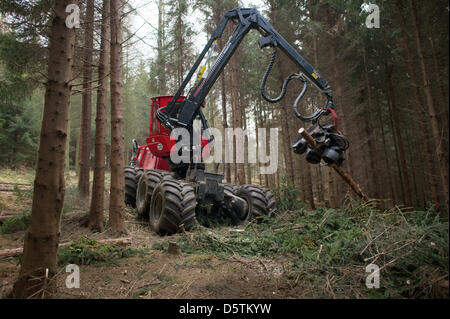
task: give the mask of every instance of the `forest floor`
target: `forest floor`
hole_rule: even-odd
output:
[[[310,212],[299,203],[280,199],[280,210],[273,218],[240,226],[209,224],[199,217],[199,224],[191,231],[170,236],[159,237],[149,229],[147,222],[137,219],[133,210],[127,208],[126,221],[132,244],[126,247],[98,244],[98,240],[111,238],[110,232],[94,233],[80,225],[88,210],[86,204],[78,200],[76,193],[76,175],[72,171],[66,175],[66,195],[61,224],[61,242],[71,242],[71,245],[59,249],[58,260],[60,271],[56,277],[58,289],[56,298],[281,298],[448,298],[448,249],[448,221],[441,218],[431,209],[423,211],[398,207],[385,211],[378,211],[372,206],[350,202],[338,210],[322,208]],[[7,183],[31,184],[29,188],[25,185],[0,192],[0,213],[21,212],[0,224],[0,250],[22,247],[31,205],[33,173],[28,170],[13,170],[1,169],[0,174],[0,185]],[[10,291],[20,269],[20,256],[0,259],[0,297]],[[80,268],[80,288],[66,288],[66,264],[77,264]],[[366,268],[370,263],[380,267],[380,287],[369,289],[366,285],[367,275]],[[181,249],[179,254],[171,254],[168,250],[169,243],[174,243]]]

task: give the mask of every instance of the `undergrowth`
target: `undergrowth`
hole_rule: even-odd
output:
[[[73,242],[68,246],[63,246],[58,249],[58,264],[61,265],[73,264],[82,265],[119,265],[118,259],[132,257],[138,255],[142,256],[148,254],[147,250],[143,249],[124,248],[122,247],[99,243],[84,237],[79,237],[77,241]]]
[[[309,211],[304,208],[281,212],[276,216],[258,223],[250,223],[242,233],[228,232],[224,229],[208,229],[200,225],[194,230],[178,237],[178,241],[184,253],[213,253],[224,258],[239,256],[250,258],[274,258],[281,255],[287,257],[290,261],[284,275],[291,284],[301,286],[304,297],[369,298],[411,298],[448,297],[448,289],[441,289],[439,285],[448,280],[448,220],[441,220],[434,210],[420,211],[402,209],[398,207],[385,211],[379,211],[369,204],[363,205],[350,201],[343,208],[337,210],[324,208]],[[367,275],[366,268],[371,262],[380,268],[380,289],[368,289],[365,284]]]
[[[12,216],[4,220],[2,224],[0,226],[0,234],[11,234],[16,232],[25,230],[27,229],[30,222],[30,216],[29,211],[25,210],[20,213]]]

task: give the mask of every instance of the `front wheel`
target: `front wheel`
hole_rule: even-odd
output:
[[[158,184],[154,190],[151,199],[149,217],[150,226],[152,230],[161,235],[169,235],[180,231],[183,229],[188,230],[195,224],[195,211],[197,204],[194,188],[191,184],[178,181],[174,179],[162,179]]]

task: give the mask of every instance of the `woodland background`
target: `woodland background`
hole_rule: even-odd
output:
[[[411,0],[377,1],[380,11],[380,28],[367,28],[364,23],[368,13],[363,10],[362,1],[294,1],[268,0],[259,8],[272,24],[321,74],[331,85],[334,93],[340,128],[351,142],[345,167],[370,197],[380,199],[388,206],[399,204],[418,207],[438,206],[444,211],[448,198],[448,26],[449,16],[448,1],[421,1]],[[301,87],[296,83],[290,83],[286,99],[277,104],[268,104],[260,97],[259,86],[271,52],[257,49],[258,34],[250,31],[206,101],[206,116],[211,127],[280,128],[279,169],[275,175],[258,175],[258,164],[227,165],[211,166],[211,170],[224,173],[226,180],[240,184],[253,182],[274,188],[283,184],[294,185],[299,190],[298,197],[311,208],[320,205],[338,207],[349,190],[334,171],[325,166],[311,165],[291,151],[290,144],[297,136],[297,130],[304,125],[291,115],[292,104]],[[191,16],[195,13],[205,34],[210,34],[225,11],[243,4],[238,1],[182,0],[158,0],[158,21],[151,21],[157,42],[148,43],[154,53],[150,56],[135,55],[134,46],[143,41],[131,31],[132,21],[139,13],[139,8],[123,2],[122,12],[123,34],[123,86],[125,161],[129,160],[131,153],[131,139],[136,138],[141,145],[148,134],[150,96],[174,94],[203,45],[194,34]],[[50,1],[5,1],[0,3],[0,162],[2,167],[35,167],[43,105],[49,25]],[[66,154],[66,168],[75,170],[82,180],[87,167],[93,167],[95,124],[95,106],[88,112],[81,111],[87,100],[95,101],[97,90],[101,13],[101,1],[95,1],[94,21],[86,19],[86,1],[80,1],[82,27],[77,29],[73,87],[71,96],[68,147]],[[280,52],[269,80],[269,94],[277,95],[282,82],[296,67]],[[302,106],[306,114],[323,103],[319,95],[311,88]],[[106,163],[109,163],[110,133],[108,120],[106,143]],[[87,41],[85,24],[93,27],[93,38]],[[81,134],[81,123],[90,123],[87,136]],[[89,156],[80,156],[84,139]],[[220,42],[216,51],[225,43]]]
[[[380,28],[366,28],[367,6],[361,1],[314,0],[310,1],[267,0],[256,3],[275,29],[309,61],[332,86],[340,129],[351,142],[344,168],[373,200],[356,202],[350,189],[330,167],[308,164],[303,156],[296,156],[289,147],[303,124],[292,116],[292,104],[301,87],[291,82],[286,98],[276,105],[263,102],[259,87],[272,51],[257,49],[258,34],[252,32],[245,38],[206,100],[205,114],[212,128],[247,128],[256,140],[256,127],[280,128],[278,172],[260,176],[258,164],[208,164],[210,171],[223,173],[227,182],[261,184],[271,189],[277,201],[277,212],[259,222],[248,222],[240,228],[197,215],[196,224],[191,230],[164,237],[156,236],[124,201],[124,167],[131,157],[131,138],[143,144],[148,133],[150,97],[175,93],[207,38],[227,10],[240,6],[251,6],[250,1],[170,0],[132,1],[108,0],[37,0],[33,1],[1,0],[0,7],[0,297],[33,298],[303,298],[448,298],[448,115],[448,42],[449,1],[379,0]],[[269,95],[276,96],[284,79],[297,68],[280,53],[268,84]],[[74,292],[65,286],[64,267],[68,264],[81,265],[89,284]],[[144,23],[151,27],[151,37],[140,37],[135,24],[149,4],[156,18]],[[380,289],[367,289],[367,263],[378,264],[383,283]],[[81,24],[79,29],[66,28],[67,5],[76,3],[80,6]],[[309,113],[324,103],[318,93],[311,89],[302,103],[302,113]],[[217,47],[216,56],[233,29],[230,25]],[[170,243],[180,248],[177,255],[168,254]],[[127,249],[104,242],[126,243]],[[138,52],[145,44],[148,54]]]

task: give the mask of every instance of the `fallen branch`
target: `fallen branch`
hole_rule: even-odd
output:
[[[395,226],[400,222],[398,221],[388,227],[374,238],[369,242],[361,252],[360,255],[362,255],[371,244],[381,236],[389,230]]]
[[[0,191],[7,192],[13,192],[17,189],[21,191],[30,190],[31,188],[31,184],[15,183],[11,183],[8,182],[4,183],[0,183]]]
[[[347,172],[345,172],[342,168],[335,164],[333,164],[329,166],[331,166],[344,180],[361,199],[365,202],[369,201],[369,197],[364,193],[360,187]],[[303,128],[300,128],[299,132],[302,137],[307,141],[310,146],[316,149],[317,149],[317,144],[313,137]]]
[[[102,244],[106,244],[124,246],[131,245],[131,237],[127,237],[123,238],[118,238],[110,239],[98,240],[97,242]],[[0,258],[13,257],[11,256],[21,255],[23,252],[23,248],[12,248],[14,249],[9,249],[1,250],[0,253]],[[73,243],[71,242],[67,242],[59,244],[59,247],[68,246],[69,246]]]
[[[0,191],[3,192],[8,192],[12,193],[16,190],[13,188],[0,188]],[[30,188],[17,188],[21,191],[30,190]]]
[[[3,222],[3,221],[16,215],[22,213],[22,211],[10,211],[6,212],[2,212],[0,215],[0,224],[4,223]]]

